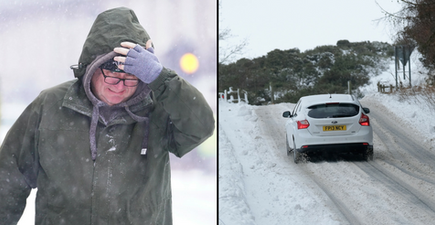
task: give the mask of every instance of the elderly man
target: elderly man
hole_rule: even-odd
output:
[[[181,157],[210,137],[214,129],[213,113],[200,92],[172,71],[163,67],[154,54],[150,37],[139,23],[133,11],[126,8],[117,8],[101,13],[96,19],[85,42],[78,65],[73,68],[76,79],[43,91],[26,109],[9,131],[0,150],[0,224],[16,224],[25,208],[26,200],[32,188],[38,188],[36,203],[36,224],[118,224],[172,224],[169,152]]]

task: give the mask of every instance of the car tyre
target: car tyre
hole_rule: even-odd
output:
[[[373,160],[374,150],[373,152],[373,147],[368,147],[366,151],[363,155],[365,160],[368,161]]]
[[[294,163],[297,164],[299,163],[300,159],[301,156],[299,152],[295,149],[294,151],[293,149],[294,154],[293,158],[294,156]]]
[[[288,143],[288,138],[286,134],[286,148],[287,156],[290,156],[291,152],[291,150]]]
[[[293,151],[293,155],[294,163],[297,164],[298,164],[301,159],[301,153],[296,150],[296,146],[293,140],[293,147],[294,145]]]

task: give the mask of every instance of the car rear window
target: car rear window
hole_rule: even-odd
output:
[[[308,116],[312,118],[331,118],[348,117],[352,117],[358,115],[359,111],[359,106],[354,104],[346,103],[330,103],[326,104],[321,104],[315,105],[308,107],[309,111],[308,112]]]

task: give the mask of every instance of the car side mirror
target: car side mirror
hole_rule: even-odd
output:
[[[363,111],[367,114],[371,113],[370,112],[370,109],[368,108],[363,108]]]
[[[291,118],[292,116],[290,111],[286,111],[283,113],[283,117],[287,118]]]

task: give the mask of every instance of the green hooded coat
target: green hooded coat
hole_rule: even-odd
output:
[[[78,68],[74,72],[79,79],[73,80],[43,91],[25,110],[9,131],[0,149],[0,224],[16,224],[22,214],[26,204],[26,200],[32,188],[38,188],[36,200],[36,225],[87,224],[99,225],[108,224],[172,224],[172,215],[169,152],[179,157],[187,153],[211,136],[215,125],[212,111],[199,91],[173,72],[164,68],[156,80],[148,85],[143,84],[135,95],[123,105],[111,107],[103,104],[89,93],[89,78],[104,60],[114,56],[112,50],[123,41],[130,41],[144,46],[149,37],[138,21],[133,11],[125,8],[118,8],[101,13],[97,18],[84,45]],[[96,158],[94,161],[91,154],[91,124],[95,122],[95,140],[97,148]]]

